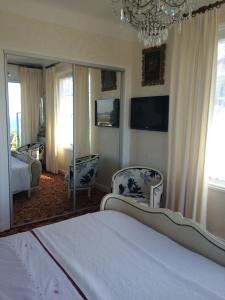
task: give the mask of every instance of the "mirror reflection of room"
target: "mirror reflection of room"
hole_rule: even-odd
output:
[[[95,210],[99,209],[100,202],[103,196],[111,191],[111,179],[113,174],[120,168],[119,145],[119,110],[121,81],[121,72],[110,71],[115,78],[112,86],[104,87],[105,82],[103,76],[104,70],[96,68],[90,68],[83,66],[74,66],[74,73],[76,92],[76,208],[81,209]]]
[[[31,58],[19,56],[7,55],[8,85],[8,94],[10,141],[11,163],[11,191],[13,199],[13,225],[17,225],[37,221],[71,212],[73,208],[73,194],[68,197],[67,183],[65,181],[65,176],[73,159],[73,76],[71,64],[60,63],[56,61]]]

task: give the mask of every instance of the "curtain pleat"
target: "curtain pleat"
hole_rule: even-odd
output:
[[[214,10],[204,14],[196,16],[190,20],[183,22],[181,32],[178,25],[174,27],[173,37],[171,71],[170,103],[169,141],[168,164],[167,205],[170,209],[178,210],[184,215],[197,221],[204,225],[206,224],[207,192],[207,181],[205,160],[206,154],[207,133],[210,102],[212,98],[212,94],[214,62],[216,54],[217,34],[218,29],[217,20],[217,12]]]
[[[90,141],[89,134],[90,136],[89,115],[89,78],[88,67],[76,66],[74,64],[74,84],[75,88],[76,106],[76,116],[75,120],[76,124],[76,157],[88,155],[90,154]]]
[[[45,76],[46,82],[46,167],[47,171],[57,174],[58,172],[58,164],[59,164],[58,160],[59,156],[58,141],[57,142],[58,136],[58,109],[58,99],[57,95],[58,95],[57,87],[56,72],[55,67],[51,67],[53,68],[46,69],[46,78]]]
[[[96,99],[100,99],[101,91],[101,70],[99,69],[89,68],[89,74],[90,78],[89,82],[90,82],[89,90],[90,90],[89,98],[90,118],[89,116],[90,122],[90,150],[92,154],[94,153],[98,153],[99,151],[99,132],[98,127],[95,126],[95,101]]]
[[[37,137],[39,130],[39,114],[40,102],[42,95],[42,70],[23,67],[19,67],[19,75],[21,86],[21,145],[24,145],[35,142],[37,141]]]

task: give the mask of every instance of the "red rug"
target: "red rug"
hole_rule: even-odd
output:
[[[31,198],[29,199],[26,192],[19,193],[14,195],[13,199],[14,205],[14,219],[13,221],[14,225],[25,224],[23,223],[34,222],[47,218],[58,216],[64,214],[73,214],[72,200],[68,200],[67,190],[67,186],[64,180],[64,176],[57,174],[57,175],[45,172],[42,173],[40,180],[40,188],[36,191],[32,191]],[[87,195],[87,191],[78,191],[76,194],[76,209],[85,209],[88,213],[88,208],[98,210],[101,200],[105,193],[104,193],[93,188],[90,199]]]

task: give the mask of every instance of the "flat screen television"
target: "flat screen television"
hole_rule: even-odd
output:
[[[110,127],[119,128],[119,120],[120,108],[120,104],[119,99],[103,99],[101,100],[96,100],[95,103],[95,126],[104,127]]]
[[[130,125],[131,129],[137,129],[154,131],[158,131],[167,132],[168,130],[168,123],[169,101],[169,96],[157,96],[153,97],[147,97],[131,98],[131,114]]]

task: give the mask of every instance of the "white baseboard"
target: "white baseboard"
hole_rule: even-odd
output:
[[[96,188],[101,191],[106,193],[110,193],[111,192],[111,188],[107,186],[103,185],[99,183],[95,183]]]

